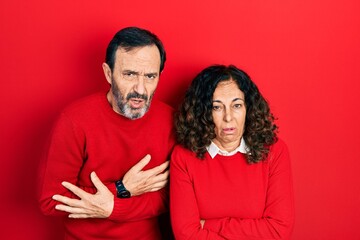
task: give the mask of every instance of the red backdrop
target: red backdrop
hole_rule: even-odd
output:
[[[107,45],[115,32],[121,28],[134,25],[150,29],[163,40],[168,54],[168,59],[156,96],[176,107],[190,81],[199,70],[211,64],[234,64],[248,72],[269,101],[280,126],[280,135],[288,144],[291,152],[294,177],[296,208],[296,221],[293,240],[330,239],[360,239],[360,163],[359,142],[360,102],[357,98],[360,92],[360,4],[359,0],[245,1],[230,0],[226,1],[132,1],[70,1],[15,1],[0,2],[1,101],[0,106],[1,187],[0,206],[2,226],[0,232],[0,239],[61,239],[62,232],[58,220],[42,216],[38,211],[35,191],[38,163],[55,117],[64,106],[78,98],[107,87],[101,67]]]

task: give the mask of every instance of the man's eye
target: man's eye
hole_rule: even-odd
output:
[[[135,73],[127,72],[125,73],[123,73],[123,77],[128,80],[132,80],[136,79],[137,75]]]
[[[156,75],[146,75],[146,78],[149,79],[155,79],[156,77]]]

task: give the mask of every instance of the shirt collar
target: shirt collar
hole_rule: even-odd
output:
[[[243,138],[241,138],[240,143],[240,144],[237,148],[230,152],[229,152],[222,150],[221,150],[212,140],[210,145],[206,147],[208,152],[212,159],[213,158],[217,155],[217,154],[226,156],[230,156],[234,155],[238,152],[245,154],[248,154],[249,150],[249,149],[245,142]]]

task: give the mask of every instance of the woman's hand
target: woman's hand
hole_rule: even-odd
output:
[[[201,228],[203,229],[204,228],[205,220],[200,220]]]

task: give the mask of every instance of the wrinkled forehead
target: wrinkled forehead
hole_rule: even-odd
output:
[[[244,94],[240,88],[239,87],[237,82],[231,78],[230,79],[219,82],[214,91],[213,95],[213,99],[220,97],[227,97],[225,98],[232,97],[239,97],[243,99],[244,98]]]
[[[143,71],[159,72],[160,66],[160,53],[156,45],[152,45],[148,46],[138,47],[130,49],[122,48],[118,48],[116,52],[115,67],[119,67],[124,70]]]

